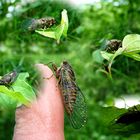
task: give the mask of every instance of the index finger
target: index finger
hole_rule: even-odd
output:
[[[29,108],[25,107],[24,107],[17,109],[16,114],[16,122],[14,134],[14,140],[27,140],[25,139],[36,140],[34,139],[42,140],[46,139],[53,140],[63,140],[64,138],[64,130],[63,132],[64,126],[64,109],[61,96],[60,91],[57,85],[57,81],[55,77],[56,76],[52,76],[52,71],[46,66],[42,64],[40,64],[36,65],[41,74],[42,80],[40,88],[38,92],[38,96],[37,101],[34,101]],[[50,80],[46,78],[51,77]]]

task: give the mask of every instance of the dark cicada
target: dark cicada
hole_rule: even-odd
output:
[[[125,113],[117,119],[116,123],[119,124],[124,124],[128,125],[133,123],[140,122],[140,111],[133,111]]]
[[[66,112],[67,115],[73,128],[78,129],[82,127],[86,123],[87,117],[87,110],[84,96],[80,89],[76,83],[76,81],[74,73],[72,68],[67,61],[63,61],[60,67],[58,69],[53,63],[53,68],[55,72],[56,76],[58,79],[58,84],[59,84],[63,99],[64,105]]]
[[[18,75],[17,71],[13,70],[15,71],[13,71],[9,73],[4,75],[0,80],[0,85],[10,86],[13,82],[15,82],[16,79]]]
[[[29,19],[26,19],[24,22],[23,20],[22,27],[23,30],[32,32],[38,29],[44,29],[49,28],[53,25],[56,23],[54,22],[56,22],[54,18],[50,17],[46,18],[34,19],[33,18]]]
[[[131,108],[133,108],[133,110],[129,110],[129,111],[123,114],[116,120],[116,124],[123,124],[128,125],[134,123],[140,122],[140,112],[135,106]]]
[[[121,40],[113,39],[109,41],[108,40],[106,47],[106,51],[110,53],[115,53],[121,46],[122,48],[122,41]]]

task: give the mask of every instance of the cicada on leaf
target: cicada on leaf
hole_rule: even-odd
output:
[[[0,80],[0,85],[10,86],[10,85],[14,83],[18,75],[18,72],[16,70],[12,70],[14,71],[7,73],[9,74],[6,74],[3,76],[2,77]]]
[[[86,123],[87,119],[87,108],[85,100],[85,98],[82,92],[78,86],[76,82],[76,80],[74,72],[72,68],[68,62],[67,61],[63,61],[60,67],[58,69],[53,63],[53,68],[55,72],[56,78],[58,78],[58,84],[59,84],[63,99],[65,110],[68,117],[73,128],[78,129],[82,127]]]
[[[130,110],[129,108],[128,112],[127,112],[123,114],[116,120],[116,124],[123,124],[127,125],[135,123],[140,122],[140,110],[136,108],[138,107],[134,106],[130,108],[132,109]]]
[[[38,29],[44,29],[49,28],[54,25],[56,21],[55,20],[54,18],[50,17],[46,18],[41,18],[39,19],[31,18],[24,20],[21,26],[21,27],[23,30],[32,32]]]
[[[115,53],[118,49],[122,47],[122,41],[121,40],[113,39],[111,40],[109,40],[106,45],[106,49],[105,50],[110,53]]]

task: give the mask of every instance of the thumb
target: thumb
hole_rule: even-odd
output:
[[[64,140],[64,131],[63,133],[64,125],[64,112],[62,100],[60,92],[57,86],[57,82],[55,77],[51,75],[53,74],[51,70],[46,66],[42,64],[37,64],[36,66],[40,72],[41,73],[42,81],[38,94],[38,96],[37,100],[32,103],[30,107],[22,107],[17,109],[16,112],[16,122],[13,139],[14,140],[60,140]],[[48,77],[52,77],[48,79],[46,79]]]

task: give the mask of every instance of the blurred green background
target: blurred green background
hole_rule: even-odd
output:
[[[34,0],[30,1],[18,0],[0,0],[0,76],[11,70],[22,62],[24,67],[23,71],[28,71],[31,76],[29,83],[33,84],[34,69],[30,66],[36,63],[44,63],[46,64],[51,61],[55,62],[58,66],[63,60],[69,61],[75,71],[78,84],[86,97],[88,109],[88,122],[81,130],[74,130],[66,120],[65,126],[65,136],[66,140],[139,140],[140,136],[134,135],[128,137],[122,136],[118,134],[114,134],[107,129],[102,122],[103,116],[99,115],[99,105],[104,105],[106,104],[113,105],[114,99],[123,95],[134,95],[140,93],[140,75],[139,71],[140,67],[140,63],[123,56],[118,57],[112,67],[113,82],[104,74],[98,71],[102,66],[102,64],[95,62],[93,55],[94,51],[104,46],[105,40],[114,39],[114,38],[122,40],[125,35],[132,33],[140,34],[140,0],[102,0],[92,5],[80,5],[78,9],[73,4],[69,4],[60,0],[55,1],[51,0]],[[39,18],[49,16],[55,17],[58,25],[60,21],[60,14],[63,9],[67,9],[69,18],[69,23],[68,38],[61,38],[59,45],[55,40],[43,37],[38,34],[32,33],[22,32],[21,27],[21,23],[27,18]],[[1,104],[0,111],[0,140],[11,140],[13,135],[14,123],[14,109],[10,105],[4,108]]]

